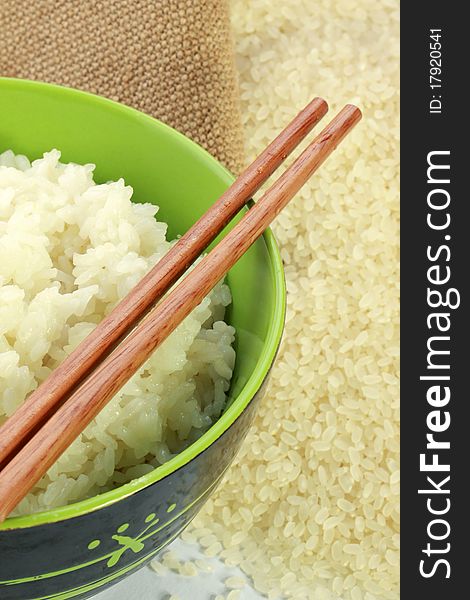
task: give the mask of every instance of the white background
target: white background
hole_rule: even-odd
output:
[[[267,598],[253,589],[251,583],[238,568],[227,568],[219,559],[206,557],[196,545],[190,544],[177,539],[161,553],[160,559],[166,550],[170,550],[181,560],[193,560],[200,559],[211,564],[214,570],[210,573],[200,572],[198,576],[183,576],[166,569],[164,576],[152,571],[149,567],[145,567],[117,584],[94,596],[92,600],[168,600],[171,594],[178,595],[181,600],[211,600],[218,594],[227,595],[228,591],[223,582],[229,577],[234,576],[245,578],[246,586],[242,589],[241,600],[261,600]]]

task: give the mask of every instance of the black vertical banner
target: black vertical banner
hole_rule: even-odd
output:
[[[470,38],[462,3],[429,0],[425,2],[403,2],[401,8],[401,131],[401,262],[402,300],[401,319],[402,393],[401,581],[401,598],[405,600],[470,598],[466,583],[470,570],[470,554],[468,550],[470,499],[470,446],[469,411],[470,397],[463,380],[470,371],[469,335],[470,219],[470,194],[465,182],[470,173],[470,154],[463,144],[469,133],[470,104],[467,98],[469,72],[467,45]]]

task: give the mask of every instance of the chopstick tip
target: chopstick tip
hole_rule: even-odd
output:
[[[349,110],[352,116],[353,114],[358,121],[362,118],[363,114],[360,108],[357,106],[353,104],[346,104],[344,108]]]
[[[316,97],[312,100],[311,104],[313,108],[317,111],[321,112],[323,117],[328,111],[329,109],[329,106],[327,102],[324,98],[320,97]]]

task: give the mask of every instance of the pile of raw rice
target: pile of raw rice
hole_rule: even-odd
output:
[[[53,150],[31,164],[25,156],[15,156],[10,150],[0,155],[0,423],[4,421],[26,397],[130,290],[171,246],[166,239],[166,225],[154,218],[158,208],[151,204],[135,204],[131,202],[132,189],[121,180],[100,185],[93,182],[93,165],[60,164],[60,152]],[[16,513],[25,514],[62,505],[93,495],[147,473],[202,434],[221,413],[236,357],[232,345],[235,330],[223,321],[225,308],[232,300],[226,284],[219,284],[161,346],[59,459],[17,509]]]
[[[269,388],[253,428],[233,468],[186,536],[252,576],[255,587],[269,598],[371,600],[398,599],[399,526],[398,349],[398,159],[399,11],[397,0],[232,0],[248,158],[253,157],[310,98],[317,94],[328,99],[332,114],[346,102],[357,102],[365,116],[355,131],[277,220],[274,228],[286,267],[288,306],[285,336]]]

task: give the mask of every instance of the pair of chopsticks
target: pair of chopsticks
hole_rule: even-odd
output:
[[[351,104],[345,106],[280,177],[248,211],[226,236],[195,267],[175,288],[162,299],[164,295],[214,239],[327,112],[327,103],[320,97],[310,102],[210,208],[75,350],[50,375],[0,428],[0,523],[5,518],[106,404],[141,366],[152,353],[201,301],[262,233],[361,118],[361,111]]]

